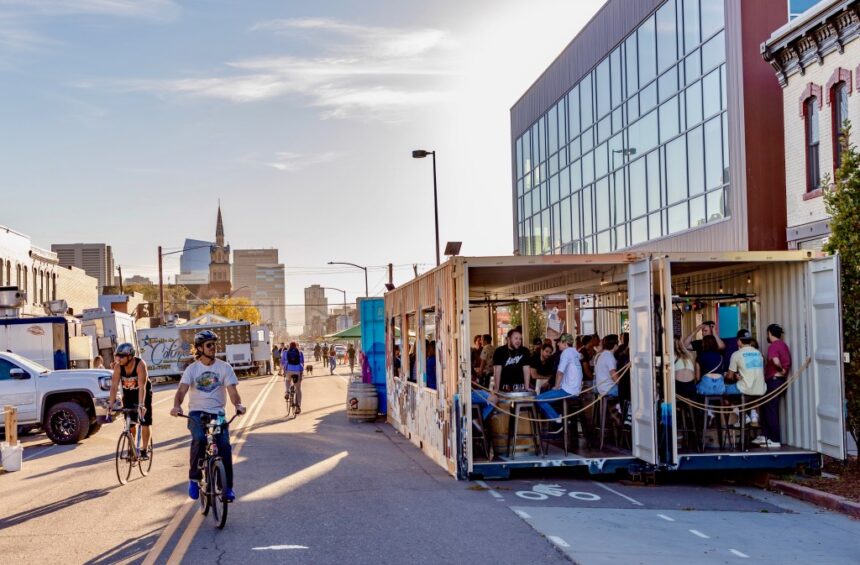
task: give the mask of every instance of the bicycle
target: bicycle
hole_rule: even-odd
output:
[[[218,529],[223,529],[226,523],[229,502],[226,496],[227,487],[226,472],[222,459],[218,454],[215,436],[221,433],[221,425],[228,426],[240,414],[236,413],[228,422],[223,423],[223,415],[214,416],[203,423],[206,428],[206,441],[205,456],[200,465],[203,475],[200,485],[200,493],[199,500],[201,513],[205,516],[212,510],[212,516]],[[184,418],[191,419],[183,414],[178,415]]]
[[[138,408],[123,408],[112,411],[124,414],[124,426],[117,443],[115,461],[117,477],[121,485],[128,484],[133,467],[137,464],[142,476],[147,476],[151,469],[153,456],[153,441],[150,433],[149,444],[143,453],[147,457],[141,457],[142,425],[139,421],[136,425],[136,440],[131,433],[132,420],[131,415],[138,412]]]
[[[297,379],[295,377],[291,377],[291,381],[286,399],[287,418],[296,417],[297,413],[296,411],[298,407],[296,400],[296,383]]]

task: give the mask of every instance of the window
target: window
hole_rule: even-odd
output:
[[[406,357],[406,371],[407,379],[411,382],[417,382],[417,361],[419,352],[417,350],[417,332],[416,313],[411,313],[406,315],[406,323],[402,333],[402,343],[407,344]]]
[[[834,170],[841,166],[841,157],[844,147],[842,136],[848,117],[848,85],[845,81],[837,83],[832,89],[831,94],[832,118],[833,126]]]
[[[437,387],[438,370],[436,348],[436,318],[434,309],[429,309],[422,312],[423,320],[424,351],[425,359],[422,365],[424,369],[423,374],[424,374],[423,381],[425,386],[435,390]]]
[[[11,376],[10,373],[11,369],[18,368],[17,366],[5,360],[0,359],[0,381],[11,380]]]
[[[389,331],[391,348],[390,352],[391,358],[391,367],[393,378],[402,378],[403,374],[402,369],[402,360],[403,354],[400,345],[402,337],[403,327],[401,315],[390,318],[390,327]]]
[[[807,185],[807,191],[811,191],[815,190],[819,187],[820,181],[819,142],[819,128],[818,101],[817,97],[813,96],[807,99],[804,104],[806,147]]]

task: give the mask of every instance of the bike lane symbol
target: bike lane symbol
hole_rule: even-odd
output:
[[[517,491],[516,495],[521,498],[533,501],[543,501],[547,500],[551,497],[562,497],[566,494],[572,498],[583,501],[597,501],[602,498],[598,495],[587,492],[582,492],[574,491],[568,492],[558,484],[537,484],[530,490]]]

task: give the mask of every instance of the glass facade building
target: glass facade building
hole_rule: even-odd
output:
[[[730,187],[727,112],[726,40],[724,4],[721,0],[667,0],[630,32],[524,132],[514,139],[515,214],[519,251],[524,254],[589,253],[613,252],[723,220],[733,212],[728,208]]]

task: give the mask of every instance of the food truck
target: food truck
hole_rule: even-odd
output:
[[[593,474],[699,470],[821,468],[822,454],[845,459],[845,436],[839,257],[810,251],[780,251],[776,252],[656,253],[490,257],[457,257],[385,294],[388,422],[455,478],[506,478],[516,468],[583,467]],[[496,411],[482,426],[472,402],[471,349],[473,335],[490,333],[495,309],[558,294],[567,296],[565,320],[588,318],[599,336],[622,333],[622,325],[629,325],[629,369],[622,378],[629,379],[631,424],[606,434],[607,423],[598,421],[601,441],[594,441],[595,417],[601,398],[589,401],[583,393],[580,405],[592,404],[592,409],[570,408],[579,418],[569,418],[562,445],[543,431],[539,411],[514,414],[515,398],[498,397],[498,406],[508,406],[507,413]],[[785,328],[784,340],[792,352],[794,372],[781,399],[781,447],[760,447],[742,439],[747,430],[726,426],[698,428],[681,414],[688,403],[676,395],[674,336],[690,334],[703,320],[714,319],[727,346],[737,344],[733,337],[739,328],[750,330],[765,353],[767,324],[778,323]],[[426,386],[425,343],[436,341],[436,389]],[[603,436],[618,436],[604,444]],[[534,336],[524,335],[525,346]]]

